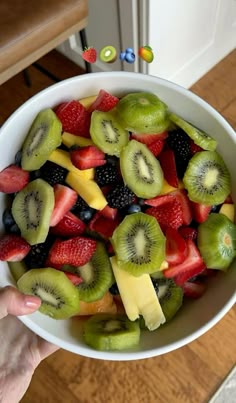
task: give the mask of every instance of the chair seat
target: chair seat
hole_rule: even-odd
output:
[[[0,84],[27,67],[31,64],[63,42],[71,35],[85,28],[87,24],[88,8],[88,4],[87,0],[0,0]]]

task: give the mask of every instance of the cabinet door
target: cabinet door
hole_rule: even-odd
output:
[[[155,56],[154,60],[148,67],[148,73],[157,76],[168,79],[186,87],[190,86],[226,55],[235,48],[236,42],[236,0],[230,0],[149,0],[148,25],[148,32],[149,44],[153,48]]]

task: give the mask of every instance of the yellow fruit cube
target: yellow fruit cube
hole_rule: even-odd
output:
[[[97,97],[97,95],[93,95],[95,96],[91,96],[80,99],[79,101],[87,110],[90,107]]]
[[[94,145],[93,141],[91,139],[80,136],[75,135],[67,132],[63,132],[62,137],[62,143],[69,148],[73,146],[86,147],[84,146]]]
[[[235,216],[235,208],[234,204],[227,203],[223,203],[225,204],[222,204],[221,209],[220,207],[219,213],[221,213],[225,215],[233,222],[234,222]]]

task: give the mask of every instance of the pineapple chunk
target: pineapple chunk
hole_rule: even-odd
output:
[[[93,141],[91,139],[75,135],[72,134],[67,132],[63,132],[62,137],[62,143],[69,148],[75,145],[81,147],[89,146],[90,145],[94,145]]]
[[[159,195],[164,195],[176,190],[177,189],[183,189],[184,187],[183,182],[179,180],[179,183],[178,188],[172,187],[174,186],[169,185],[169,184],[164,178],[163,185],[161,191]]]
[[[95,96],[91,96],[80,99],[79,102],[81,104],[87,109],[89,109],[89,108],[96,99],[97,97],[97,95],[93,95]]]
[[[227,203],[223,203],[225,204],[222,204],[221,209],[220,207],[219,213],[226,215],[232,222],[234,222],[235,214],[235,208],[234,204]]]
[[[72,187],[85,201],[90,207],[95,209],[98,210],[102,210],[107,204],[107,202],[100,188],[94,180],[86,179],[81,177],[74,172],[70,171],[67,176],[66,179],[66,183]]]
[[[156,330],[161,324],[165,323],[165,318],[160,304],[149,274],[144,274],[137,277],[134,276],[121,269],[118,264],[115,256],[110,258],[113,270],[113,271],[117,284],[124,307],[129,320],[134,321],[139,318],[139,314],[143,316],[146,325],[149,330]]]
[[[50,155],[48,159],[48,160],[57,164],[68,170],[68,171],[73,172],[80,177],[88,180],[93,179],[94,175],[94,170],[92,167],[91,169],[81,170],[75,167],[72,163],[70,157],[69,152],[59,149],[55,149]]]

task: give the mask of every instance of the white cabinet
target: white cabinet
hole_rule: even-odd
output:
[[[127,47],[133,47],[136,55],[136,60],[134,64],[122,63],[118,58],[116,62],[111,64],[103,63],[98,58],[96,64],[92,65],[92,71],[104,71],[115,70],[138,71],[168,79],[186,87],[190,86],[233,49],[236,45],[236,0],[89,0],[89,23],[86,31],[89,46],[93,46],[99,51],[104,45],[113,45],[117,50],[118,54]],[[81,56],[82,50],[77,37],[73,37],[58,48],[77,64],[84,65]],[[138,56],[138,47],[149,44],[154,50],[154,61],[149,64],[141,60]]]

